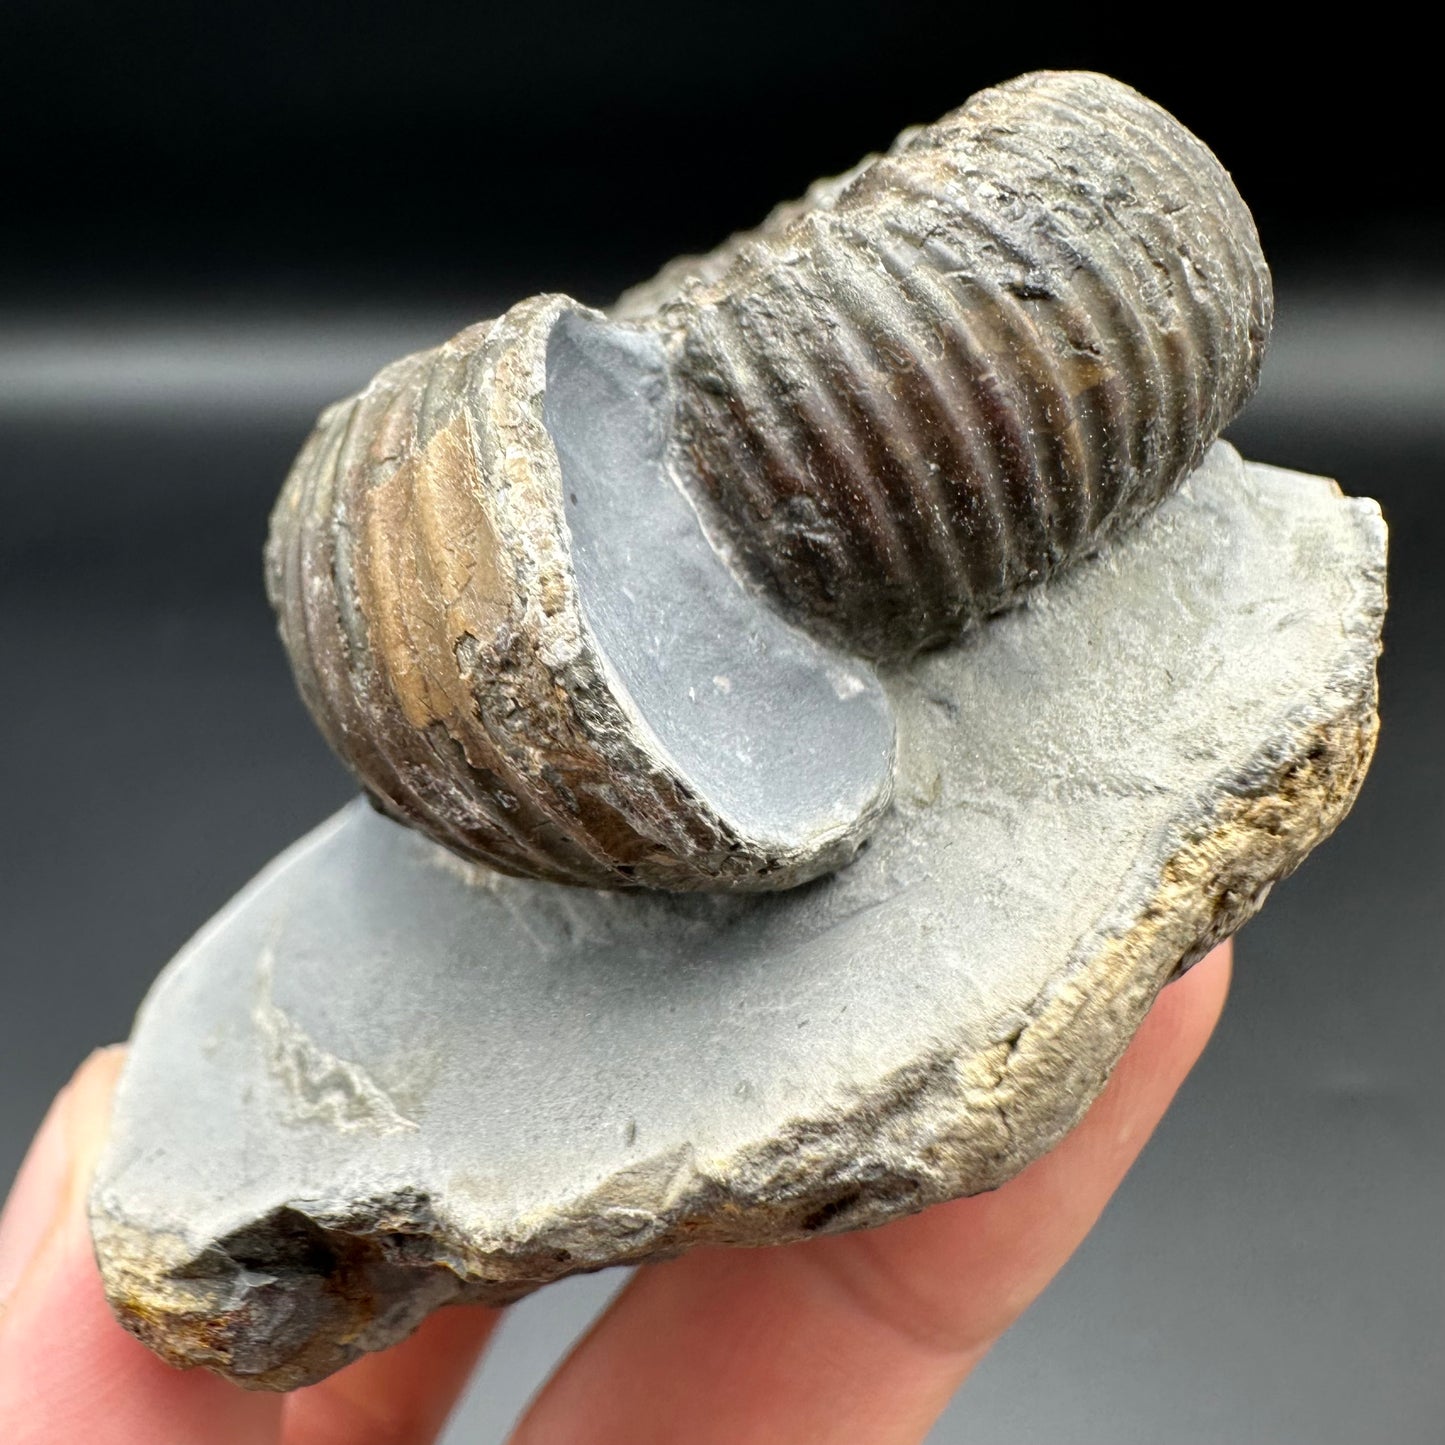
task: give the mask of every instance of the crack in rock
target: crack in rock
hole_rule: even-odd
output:
[[[256,964],[257,998],[251,1015],[265,1047],[267,1064],[286,1091],[294,1121],[323,1121],[342,1131],[369,1130],[384,1134],[419,1129],[416,1121],[405,1116],[365,1068],[325,1049],[277,1003],[274,996],[275,946],[269,943],[262,950]]]

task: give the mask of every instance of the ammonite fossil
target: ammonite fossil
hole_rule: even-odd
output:
[[[303,694],[327,736],[383,810],[504,871],[587,885],[707,889],[789,887],[847,862],[890,799],[894,724],[874,668],[950,642],[1153,507],[1189,472],[1254,389],[1271,321],[1271,286],[1249,213],[1213,154],[1165,112],[1122,84],[1088,73],[1036,73],[988,91],[702,258],[679,261],[603,315],[562,296],[541,296],[383,371],[361,394],[326,411],[295,466],[274,515],[267,560],[270,591]]]

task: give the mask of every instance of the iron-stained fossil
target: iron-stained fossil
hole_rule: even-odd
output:
[[[1254,388],[1271,319],[1270,283],[1247,211],[1212,155],[1148,100],[1099,75],[1035,74],[988,92],[703,257],[678,261],[604,313],[545,295],[390,368],[320,420],[276,507],[268,580],[301,687],[320,723],[378,804],[484,868],[353,803],[272,864],[174,960],[143,1005],[90,1202],[107,1297],[126,1326],[165,1358],[269,1390],[299,1387],[406,1335],[428,1311],[455,1300],[502,1304],[565,1274],[668,1256],[699,1244],[769,1244],[873,1224],[1010,1179],[1081,1119],[1164,984],[1240,926],[1351,807],[1373,751],[1386,537],[1378,507],[1322,479],[1248,463],[1215,436]]]
[[[676,263],[603,315],[562,296],[541,296],[385,370],[361,394],[325,412],[277,503],[268,555],[269,586],[303,694],[329,739],[383,809],[502,871],[595,886],[719,889],[787,887],[846,863],[890,802],[894,723],[874,669],[951,640],[1142,515],[1181,481],[1254,389],[1271,321],[1271,285],[1248,211],[1211,152],[1163,111],[1120,83],[1089,73],[1036,73],[984,93],[705,257]]]

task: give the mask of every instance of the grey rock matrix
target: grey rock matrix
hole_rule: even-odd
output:
[[[94,1231],[109,1298],[126,1325],[175,1364],[211,1366],[250,1386],[292,1388],[401,1337],[431,1308],[456,1300],[507,1301],[566,1273],[667,1255],[696,1243],[766,1244],[870,1224],[1004,1182],[1077,1123],[1164,982],[1237,926],[1349,809],[1376,733],[1374,669],[1384,608],[1384,528],[1374,503],[1343,498],[1331,483],[1241,461],[1222,443],[1156,512],[952,647],[877,669],[897,726],[894,801],[853,865],[804,887],[759,895],[590,891],[490,872],[356,803],[269,868],[168,967],[141,1012],[93,1198]]]

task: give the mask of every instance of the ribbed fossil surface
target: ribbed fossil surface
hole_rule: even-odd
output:
[[[382,372],[363,393],[327,412],[294,467],[274,513],[267,553],[267,583],[303,697],[329,740],[387,814],[423,829],[458,853],[515,874],[591,886],[714,889],[787,887],[847,863],[889,799],[892,761],[892,720],[871,668],[820,646],[745,595],[703,540],[690,508],[661,472],[619,477],[643,491],[654,536],[641,538],[630,578],[617,558],[602,600],[647,590],[640,570],[672,578],[670,634],[659,627],[641,664],[630,667],[603,643],[600,609],[589,615],[578,574],[582,517],[566,525],[563,470],[544,423],[551,339],[561,317],[590,316],[565,298],[538,297]],[[782,791],[792,777],[812,778],[811,787],[769,827],[737,799],[761,776]],[[641,715],[634,694],[658,673],[679,697],[680,720]],[[716,667],[674,657],[689,603],[694,640],[712,635],[727,659]],[[730,755],[710,769],[688,764],[715,739]],[[667,505],[682,516],[682,536],[663,529]],[[778,715],[791,696],[809,723]],[[710,721],[714,732],[688,736],[695,717]]]
[[[328,738],[382,807],[461,853],[510,872],[593,886],[715,889],[788,887],[847,863],[889,803],[894,740],[885,698],[866,659],[897,659],[946,642],[1157,505],[1193,466],[1254,388],[1271,318],[1270,281],[1246,207],[1211,152],[1154,104],[1102,75],[1040,72],[987,92],[846,175],[820,184],[711,256],[677,263],[601,317],[565,297],[534,297],[428,353],[402,360],[323,417],[293,470],[273,518],[267,579],[302,692]]]
[[[1272,318],[1271,283],[1249,212],[1213,153],[1163,110],[1123,84],[1091,73],[1041,72],[983,92],[938,123],[904,134],[893,149],[834,186],[816,186],[807,204],[780,208],[761,229],[625,298],[627,315],[657,299],[677,353],[685,475],[696,476],[735,557],[796,615],[869,656],[894,656],[945,642],[1154,505],[1180,481],[1254,390]]]
[[[517,503],[503,517],[477,504],[477,472],[504,470],[498,437],[472,414],[491,394],[507,322],[476,326],[435,351],[402,359],[378,375],[365,391],[325,413],[293,469],[274,515],[266,563],[269,589],[304,699],[334,748],[393,814],[417,823],[460,852],[488,858],[507,871],[603,884],[612,880],[565,827],[555,826],[527,778],[527,759],[541,745],[591,763],[585,738],[567,739],[565,715],[543,726],[535,706],[525,712],[529,737],[505,726],[519,712],[509,694],[517,688],[547,696],[536,656],[523,621],[527,593],[540,611],[549,564],[547,498],[520,482],[498,500]],[[544,545],[523,577],[521,548],[498,546],[498,528],[531,511]],[[467,677],[456,651],[481,633],[496,640],[491,664],[481,676]],[[604,832],[605,819],[587,816],[580,826]],[[568,788],[565,768],[553,772],[554,787]]]

